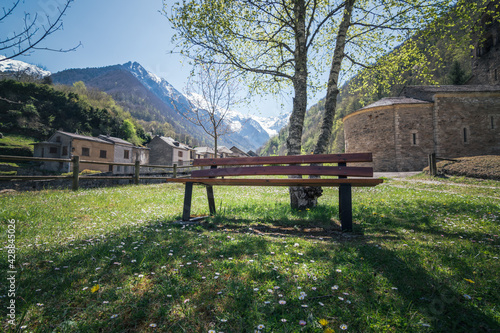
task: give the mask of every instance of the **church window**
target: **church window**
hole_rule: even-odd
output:
[[[468,130],[467,128],[463,128],[463,141],[464,143],[468,143],[469,141],[469,135]]]

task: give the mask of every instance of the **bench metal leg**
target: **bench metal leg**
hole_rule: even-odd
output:
[[[339,188],[339,213],[342,231],[352,231],[352,201],[351,184],[341,184]]]
[[[193,183],[189,182],[185,183],[185,188],[184,205],[182,219],[184,221],[190,221],[190,216],[192,197],[193,187]]]
[[[216,214],[216,210],[214,198],[213,187],[211,186],[206,186],[207,195],[209,207],[210,215],[214,215]]]

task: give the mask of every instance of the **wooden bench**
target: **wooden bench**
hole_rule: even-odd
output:
[[[205,167],[209,166],[210,168],[192,171],[191,176],[186,178],[168,178],[167,182],[185,183],[184,207],[182,221],[191,221],[190,217],[193,184],[206,185],[209,209],[211,215],[216,213],[213,190],[213,185],[236,186],[306,186],[339,187],[339,215],[343,231],[352,231],[352,210],[351,187],[360,187],[375,186],[382,183],[382,179],[365,178],[373,176],[373,169],[369,167],[350,166],[351,163],[372,161],[372,153],[355,153],[349,154],[299,155],[286,156],[252,157],[205,159],[197,159],[193,160],[193,166]],[[335,176],[338,178],[238,178],[242,176],[271,176],[269,175],[306,176]],[[321,164],[338,164],[334,166],[325,166]],[[364,178],[346,178],[348,177],[366,177]]]

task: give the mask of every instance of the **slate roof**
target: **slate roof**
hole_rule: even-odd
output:
[[[215,154],[215,152],[213,148],[207,147],[197,147],[193,149],[200,154],[208,153],[211,154]]]
[[[236,154],[243,156],[249,156],[248,154],[244,152],[240,149],[235,146],[231,147],[230,150],[234,152]]]
[[[360,109],[361,110],[362,110],[375,107],[386,106],[401,104],[426,104],[429,102],[413,98],[401,97],[387,97],[366,106]]]
[[[78,134],[61,131],[56,131],[52,136],[52,137],[58,134],[58,133],[64,135],[77,139],[91,141],[108,144],[112,144],[112,143],[99,138],[82,135]]]
[[[112,137],[108,135],[102,135],[102,134],[98,136],[98,138],[111,142],[115,144],[119,144],[124,145],[133,146],[133,144],[129,142],[122,139],[116,137]]]
[[[179,142],[170,137],[168,137],[160,136],[159,138],[170,146],[171,146],[178,149],[188,150],[192,150],[193,149],[189,146],[185,144]]]
[[[219,154],[220,153],[233,154],[233,151],[232,151],[228,148],[225,146],[219,146],[217,149]]]

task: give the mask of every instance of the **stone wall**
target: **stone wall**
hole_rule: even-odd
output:
[[[481,28],[480,35],[474,36],[472,54],[472,76],[466,84],[485,85],[500,85],[500,23],[494,16],[498,15],[500,10],[500,1],[496,0],[488,3],[488,11],[483,14],[480,24]]]
[[[395,111],[395,131],[396,167],[394,171],[407,171],[422,170],[428,163],[428,155],[433,152],[434,146],[433,137],[432,114],[432,103],[424,104],[397,105],[394,107]]]
[[[362,111],[359,111],[344,118],[344,126],[346,153],[355,152],[372,152],[374,162],[370,164],[367,163],[358,165],[372,166],[376,170],[393,170],[396,168],[395,163],[396,155],[394,143],[394,110],[392,106],[385,106]]]
[[[485,155],[500,155],[500,92],[491,92],[487,93],[447,94],[437,94],[435,97],[434,113],[436,130],[436,153],[438,157],[459,157]]]
[[[372,165],[375,171],[408,171],[421,169],[426,166],[428,154],[432,152],[433,147],[432,132],[432,104],[416,104],[418,105],[406,104],[390,105],[365,109],[352,114],[344,118],[344,130],[347,153],[356,152],[371,152],[373,156],[373,163],[364,165]]]
[[[0,181],[0,190],[4,190],[9,189],[17,191],[37,191],[51,189],[61,189],[72,190],[72,179],[54,179],[52,180],[34,180],[26,181],[28,180],[21,181],[17,180],[11,181]],[[99,188],[128,185],[135,183],[130,175],[130,179],[79,179],[79,189]],[[140,184],[152,184],[165,183],[164,179],[145,179],[140,180]],[[172,177],[172,174],[163,173],[163,174],[155,173],[157,174],[145,174],[142,176]],[[103,174],[103,176],[110,176],[111,173],[107,174]]]

